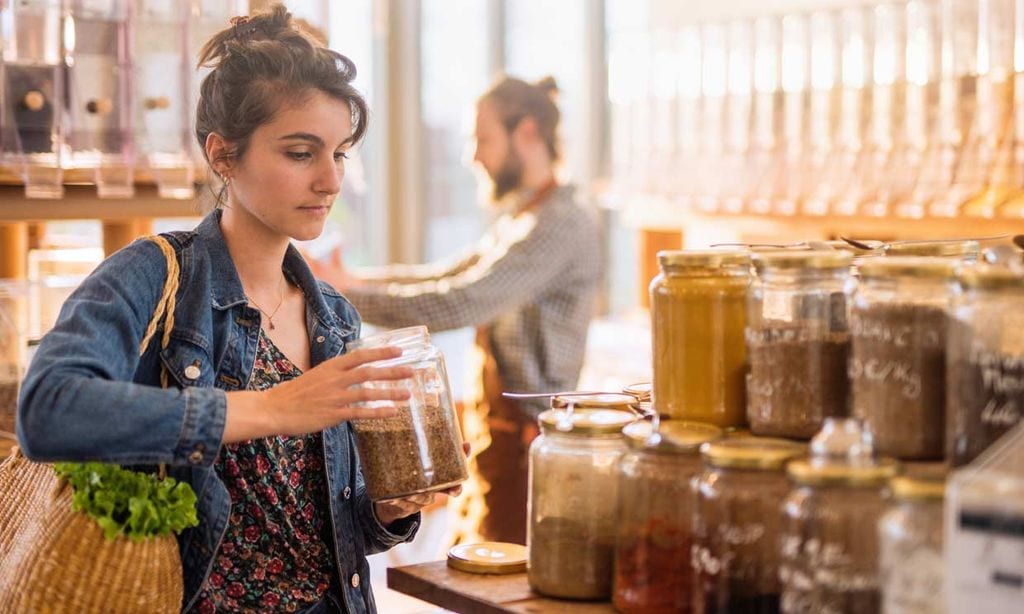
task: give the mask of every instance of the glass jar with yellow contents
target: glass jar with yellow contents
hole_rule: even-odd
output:
[[[675,418],[704,422],[723,427],[735,427],[745,424],[745,378],[747,354],[744,336],[747,294],[751,276],[749,253],[736,251],[663,251],[658,254],[660,272],[650,284],[653,358],[653,402],[659,413]]]

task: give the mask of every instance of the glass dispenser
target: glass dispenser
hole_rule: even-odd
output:
[[[69,128],[68,141],[73,167],[94,170],[98,196],[124,198],[134,194],[134,158],[131,104],[129,99],[131,71],[129,32],[129,8],[127,0],[70,0],[70,12],[65,21],[65,62],[67,67]]]
[[[2,21],[3,59],[3,82],[0,91],[3,95],[2,133],[0,137],[3,164],[18,173],[24,182],[26,196],[32,198],[59,198],[63,196],[64,100],[64,73],[62,65],[62,0],[26,0],[17,2],[6,2],[0,5],[0,17]]]
[[[857,213],[859,205],[873,189],[877,180],[872,171],[874,160],[869,138],[872,103],[872,29],[873,23],[871,9],[858,7],[843,10],[840,15],[840,37],[842,48],[842,112],[840,118],[840,146],[846,154],[846,164],[843,176],[845,181],[841,189],[835,194],[831,204],[831,213],[839,215],[853,215]]]
[[[1011,181],[1014,190],[1004,203],[999,208],[1000,215],[1007,217],[1019,218],[1024,217],[1024,0],[1014,0],[1013,30],[1014,34],[1014,72],[1013,76],[1014,86],[1013,122],[1014,130],[1014,163],[1013,170],[1017,173]]]
[[[783,107],[780,152],[782,169],[774,198],[773,209],[776,214],[790,216],[799,212],[810,177],[808,137],[808,111],[810,104],[809,71],[810,67],[809,20],[806,15],[795,14],[785,16],[782,20],[781,72],[782,103]]]
[[[724,27],[720,24],[706,24],[701,26],[700,34],[701,42],[701,120],[700,138],[702,159],[698,166],[700,170],[700,189],[699,206],[701,210],[712,212],[722,208],[722,189],[729,182],[730,168],[723,169],[719,166],[723,156],[723,128],[726,94],[726,39]]]
[[[725,145],[723,152],[723,176],[728,178],[721,185],[719,207],[725,213],[738,213],[742,211],[744,203],[749,195],[750,177],[747,167],[747,162],[750,151],[750,126],[753,101],[753,24],[749,21],[732,21],[727,26],[728,54],[727,58],[728,90],[726,105]]]
[[[133,65],[135,82],[134,113],[136,118],[135,131],[135,143],[139,154],[156,184],[160,197],[187,199],[194,197],[192,161],[189,153],[193,137],[189,122],[189,80],[194,68],[189,65],[186,44],[188,5],[176,0],[135,0],[135,29],[133,39]]]
[[[701,104],[701,50],[700,29],[694,26],[684,28],[678,35],[677,48],[678,67],[677,88],[678,93],[676,135],[677,148],[674,167],[670,175],[677,178],[677,182],[673,189],[676,197],[686,205],[692,204],[699,208],[703,205],[699,197],[701,181],[705,179],[700,172],[701,154],[700,150]],[[708,204],[713,212],[715,203],[712,199]],[[623,70],[631,70],[630,66]]]
[[[837,14],[832,11],[817,11],[810,16],[810,91],[808,135],[808,158],[809,170],[802,211],[810,215],[827,215],[831,196],[844,179],[843,155],[838,151],[838,118],[841,111],[840,60]]]
[[[780,182],[785,179],[781,153],[782,134],[783,98],[781,87],[782,21],[776,17],[761,17],[754,21],[754,89],[751,146],[747,169],[753,179],[752,192],[746,204],[747,211],[757,214],[771,213]]]

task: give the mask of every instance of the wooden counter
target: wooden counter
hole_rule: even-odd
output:
[[[485,575],[468,573],[449,568],[445,561],[434,562],[387,569],[387,585],[391,589],[461,614],[501,614],[505,613],[536,614],[609,614],[615,612],[610,603],[594,602],[578,602],[545,598],[531,591],[527,582],[526,573],[506,575]]]

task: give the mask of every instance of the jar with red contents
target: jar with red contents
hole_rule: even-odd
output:
[[[619,523],[617,533],[613,597],[613,603],[617,611],[627,614],[638,613],[652,614],[690,612],[693,582],[690,560],[693,503],[692,478],[703,469],[699,449],[701,444],[721,438],[722,430],[716,426],[686,421],[667,421],[655,430],[649,422],[637,422],[623,429],[630,449],[619,462]]]

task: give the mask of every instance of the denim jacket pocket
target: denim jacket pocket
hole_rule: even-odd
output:
[[[160,352],[161,361],[168,372],[175,380],[179,388],[194,387],[213,387],[215,369],[207,350],[191,341],[180,338],[172,333],[168,346]]]

